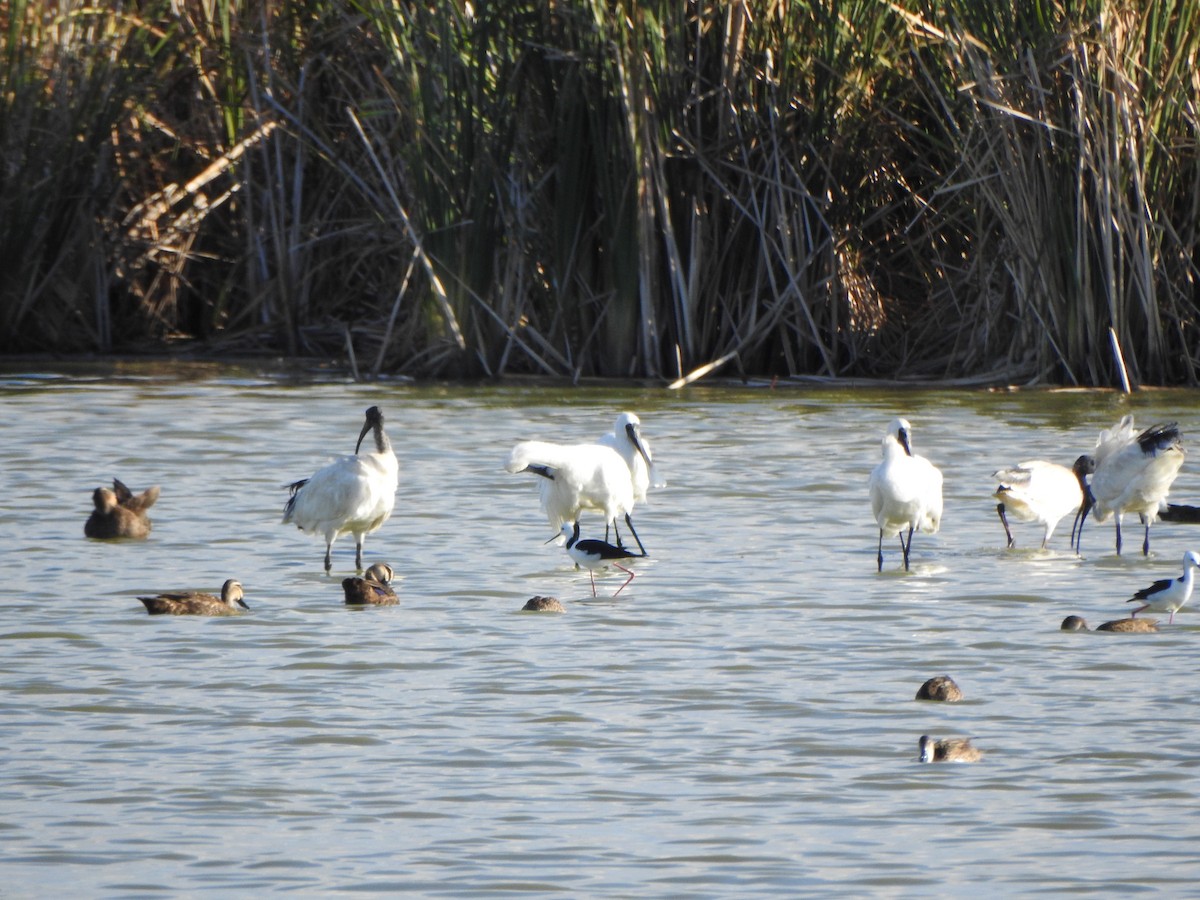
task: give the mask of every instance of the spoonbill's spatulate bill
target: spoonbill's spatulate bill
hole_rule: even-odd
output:
[[[340,457],[319,470],[309,478],[289,485],[292,494],[285,507],[283,523],[293,523],[303,531],[324,536],[326,543],[324,566],[327,573],[331,570],[331,550],[333,542],[342,534],[353,534],[356,541],[356,571],[362,571],[362,552],[365,535],[377,531],[392,514],[398,482],[398,462],[384,428],[384,417],[378,406],[368,408],[355,450],[355,455]],[[364,453],[360,451],[367,433],[373,433],[373,447]]]
[[[150,615],[179,615],[228,616],[240,614],[240,609],[249,609],[245,602],[242,585],[236,579],[229,579],[223,585],[220,597],[206,593],[190,591],[184,592],[169,592],[150,597],[138,597]]]
[[[1148,556],[1150,528],[1166,504],[1166,498],[1184,460],[1184,452],[1180,432],[1176,423],[1157,424],[1140,433],[1135,431],[1133,416],[1127,415],[1114,427],[1101,433],[1094,450],[1095,470],[1081,516],[1080,533],[1089,511],[1094,510],[1095,521],[1103,523],[1115,515],[1116,551],[1120,555],[1122,547],[1122,523],[1125,513],[1137,513],[1144,526],[1143,554]]]
[[[1072,468],[1043,460],[1030,460],[1009,468],[996,471],[993,476],[999,483],[993,497],[998,500],[997,511],[1006,533],[1008,547],[1015,547],[1015,542],[1008,521],[1008,515],[1018,522],[1036,522],[1044,527],[1041,548],[1045,548],[1059,521],[1067,515],[1075,513],[1082,506],[1087,488],[1087,477],[1094,469],[1094,460],[1089,455],[1079,456]]]
[[[613,597],[617,596],[635,577],[635,573],[619,563],[643,556],[645,554],[634,554],[623,548],[617,547],[604,541],[589,539],[579,540],[580,531],[578,523],[569,524],[564,523],[561,528],[562,534],[566,538],[565,547],[566,551],[577,564],[588,569],[594,597],[596,593],[594,574],[596,570],[611,567],[619,569],[630,577],[614,592]]]
[[[391,585],[394,574],[392,567],[385,563],[373,563],[361,577],[357,576],[344,578],[342,584],[346,605],[372,605],[377,606],[396,605],[399,599]]]
[[[1195,570],[1200,567],[1200,557],[1193,551],[1187,551],[1182,558],[1183,574],[1178,578],[1161,580],[1138,592],[1127,602],[1139,602],[1143,604],[1131,612],[1131,618],[1144,611],[1169,612],[1169,624],[1173,624],[1173,614],[1189,602],[1193,592]]]
[[[645,503],[649,487],[662,487],[665,483],[658,477],[648,441],[643,436],[639,416],[626,410],[617,417],[613,431],[602,436],[596,443],[614,448],[625,461],[630,471],[633,486],[635,503]],[[633,527],[630,509],[625,516],[626,523],[644,555],[645,549]],[[608,536],[608,527],[606,522],[606,541]],[[620,545],[619,532],[616,537]]]
[[[905,566],[908,570],[913,530],[917,530],[932,534],[939,530],[943,507],[942,491],[943,475],[928,459],[911,452],[911,424],[905,419],[899,418],[892,421],[882,441],[882,460],[872,472],[868,484],[873,515],[879,527],[878,568],[882,572],[883,562],[882,542],[885,536],[899,535]]]
[[[505,468],[510,473],[530,472],[539,476],[539,490],[542,509],[553,528],[561,531],[563,524],[576,524],[584,510],[599,511],[607,524],[620,517],[627,517],[636,502],[630,469],[620,454],[611,447],[598,444],[563,445],[538,441],[524,441],[514,447]]]

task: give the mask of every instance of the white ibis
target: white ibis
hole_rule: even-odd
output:
[[[1134,594],[1128,602],[1140,602],[1144,604],[1131,612],[1131,620],[1138,613],[1146,610],[1169,613],[1169,624],[1173,624],[1173,614],[1189,602],[1193,592],[1195,570],[1200,567],[1200,557],[1193,551],[1189,551],[1184,554],[1182,561],[1183,573],[1179,578],[1160,580]]]
[[[998,500],[997,511],[1006,533],[1008,548],[1016,545],[1006,517],[1010,514],[1018,522],[1035,522],[1043,526],[1044,530],[1041,547],[1045,548],[1059,521],[1082,506],[1087,488],[1087,477],[1095,468],[1093,457],[1084,455],[1079,457],[1071,468],[1043,460],[1030,460],[1009,468],[996,471],[992,476],[1000,483],[992,496]]]
[[[1080,532],[1089,511],[1093,509],[1095,521],[1103,523],[1115,514],[1116,552],[1120,555],[1122,547],[1121,527],[1125,513],[1137,513],[1144,527],[1143,555],[1148,555],[1150,528],[1166,504],[1166,498],[1184,460],[1184,451],[1177,423],[1157,424],[1140,433],[1135,430],[1133,417],[1127,414],[1115,427],[1100,433],[1094,453],[1095,469],[1081,515]]]
[[[625,572],[629,577],[614,593],[613,597],[617,596],[635,577],[635,573],[619,562],[645,556],[645,554],[633,554],[624,548],[618,547],[603,541],[591,539],[579,540],[580,529],[577,523],[563,523],[561,530],[566,539],[565,546],[566,551],[577,564],[589,570],[593,595],[596,596],[594,574],[597,569],[613,567]]]
[[[392,514],[398,482],[398,462],[384,428],[384,417],[378,406],[372,406],[367,410],[353,456],[340,457],[322,468],[308,478],[289,485],[291,496],[286,505],[282,523],[293,523],[303,531],[324,536],[326,543],[324,564],[327,574],[331,569],[331,550],[334,540],[345,533],[354,535],[356,542],[356,571],[362,571],[362,552],[365,535],[377,531]],[[369,432],[373,432],[373,448],[364,453],[360,452],[363,440]]]
[[[239,615],[241,610],[250,608],[245,602],[242,585],[236,579],[229,579],[224,584],[219,597],[206,593],[193,591],[164,593],[151,597],[139,597],[150,615],[179,615],[224,616]]]
[[[918,530],[933,534],[939,530],[943,507],[942,490],[943,474],[924,457],[913,454],[911,447],[911,424],[905,419],[899,418],[892,421],[882,441],[882,460],[872,471],[868,484],[873,514],[879,527],[878,568],[882,572],[883,560],[882,543],[884,536],[899,535],[903,554],[904,566],[908,570],[913,530]]]
[[[971,743],[969,738],[955,738],[935,739],[928,735],[922,735],[919,739],[919,761],[924,763],[943,762],[975,762],[983,759],[983,753]]]

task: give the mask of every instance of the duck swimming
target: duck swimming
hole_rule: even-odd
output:
[[[243,598],[243,587],[236,579],[229,579],[223,585],[220,597],[205,593],[192,591],[163,593],[153,597],[138,597],[145,606],[150,615],[176,615],[231,616],[240,614],[239,606],[243,609],[249,609]]]

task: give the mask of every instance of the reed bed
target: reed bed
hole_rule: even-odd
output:
[[[682,384],[710,373],[1113,385],[1119,376],[1108,333],[1116,332],[1133,383],[1198,383],[1197,270],[1200,215],[1200,0],[1019,3],[1002,9],[968,0],[678,3],[665,0],[284,0],[266,5],[217,0],[141,0],[104,5],[16,0],[0,9],[5,41],[0,73],[0,344],[3,352],[202,352],[338,358],[363,379],[386,373],[439,377],[495,377],[518,373],[649,378]]]

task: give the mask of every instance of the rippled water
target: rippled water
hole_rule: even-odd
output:
[[[1186,890],[1197,882],[1198,737],[1191,691],[1200,637],[1191,610],[1160,635],[1061,634],[1057,624],[1070,612],[1098,622],[1124,614],[1132,591],[1177,571],[1183,550],[1200,545],[1200,529],[1162,523],[1153,530],[1151,557],[1113,555],[1111,527],[1090,528],[1082,561],[1067,552],[1067,522],[1048,553],[1004,549],[988,474],[1003,463],[1042,456],[1068,463],[1129,407],[1142,423],[1177,418],[1188,436],[1200,435],[1200,398],[1194,392],[1084,393],[893,392],[796,388],[590,389],[300,383],[253,370],[131,370],[95,375],[11,374],[0,377],[3,581],[0,860],[6,895],[179,896],[211,891],[414,892],[430,895],[691,896],[913,893]],[[517,439],[585,440],[606,431],[623,408],[638,410],[667,484],[635,518],[652,557],[616,600],[617,575],[602,577],[600,598],[550,538],[531,476],[507,476],[502,462]],[[288,483],[353,447],[364,408],[382,406],[402,467],[396,515],[366,543],[367,560],[388,560],[398,572],[401,606],[348,611],[338,582],[354,566],[351,540],[335,545],[334,578],[322,573],[322,543],[278,523]],[[914,539],[913,572],[903,573],[894,541],[880,575],[865,483],[892,415],[913,421],[916,446],[946,472],[943,533]],[[149,541],[105,544],[82,537],[92,489],[117,475],[135,489],[162,485]],[[149,618],[136,596],[174,588],[217,590],[228,576],[242,580],[251,612],[237,619]],[[978,765],[918,765],[915,742],[923,733],[972,735],[989,755]],[[912,700],[922,680],[952,673],[968,698],[950,706]],[[520,613],[535,593],[560,597],[565,615]],[[1200,502],[1195,464],[1187,462],[1173,498]],[[1037,526],[1016,526],[1023,548],[1037,547]]]

